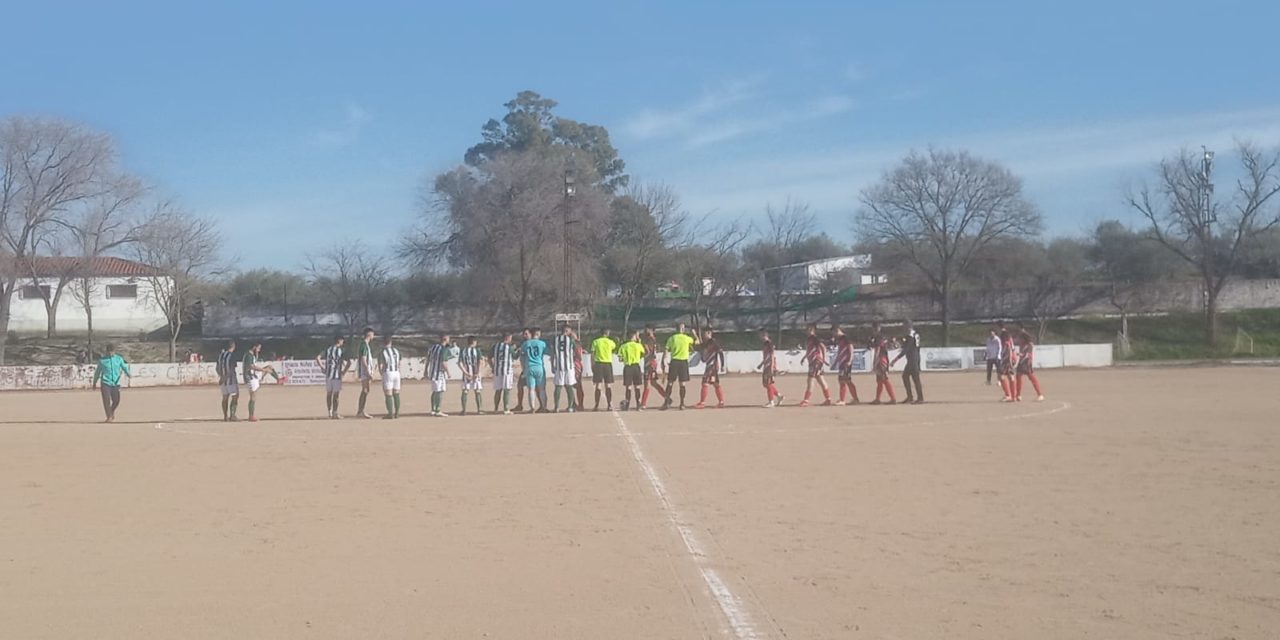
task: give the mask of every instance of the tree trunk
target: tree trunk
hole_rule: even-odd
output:
[[[1126,339],[1130,339],[1129,328],[1129,320],[1128,315],[1126,311],[1122,309],[1121,312],[1121,333]]]
[[[8,329],[11,311],[11,300],[13,288],[12,282],[4,284],[0,293],[0,365],[5,364],[5,356],[8,334]]]
[[[950,288],[949,283],[944,282],[941,288],[940,304],[942,336],[942,347],[950,347]]]
[[[86,314],[87,328],[87,348],[91,358],[93,354],[93,345],[94,333],[93,322],[92,305],[87,303],[84,306]]]
[[[177,333],[171,333],[171,337],[169,343],[169,362],[176,362],[177,338],[178,340]]]
[[[1218,312],[1218,299],[1219,291],[1210,288],[1206,290],[1206,319],[1207,339],[1210,347],[1217,347],[1219,339]]]
[[[629,329],[629,324],[634,306],[634,295],[628,295],[624,304],[624,313],[623,336],[624,340],[630,336]]]

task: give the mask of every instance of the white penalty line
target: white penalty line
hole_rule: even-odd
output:
[[[662,511],[668,521],[677,532],[687,552],[693,559],[708,590],[716,602],[734,637],[743,640],[749,640],[763,637],[757,630],[743,600],[734,593],[709,564],[709,560],[691,525],[677,512],[668,496],[664,483],[646,458],[634,434],[617,411],[612,411],[620,434],[628,444],[634,459],[644,474],[657,497]]]

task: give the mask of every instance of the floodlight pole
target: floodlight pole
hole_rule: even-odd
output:
[[[563,182],[563,204],[562,208],[563,218],[562,232],[563,254],[562,289],[562,304],[567,304],[571,302],[573,285],[572,270],[572,257],[569,233],[571,201],[576,194],[576,184],[572,165],[568,165],[564,171]]]

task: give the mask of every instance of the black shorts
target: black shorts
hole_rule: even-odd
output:
[[[1014,365],[1008,360],[1000,360],[997,367],[999,375],[1005,376],[1014,375]]]
[[[640,364],[631,364],[624,366],[622,377],[624,386],[640,386],[644,384],[644,378]]]
[[[838,379],[842,381],[850,381],[852,378],[853,369],[851,364],[841,364],[838,369]]]
[[[612,384],[614,381],[614,375],[612,363],[593,362],[592,363],[592,375],[594,383],[599,383]]]
[[[775,372],[773,366],[764,366],[761,375],[762,386],[768,387],[770,385],[774,384],[775,380]]]
[[[687,360],[676,360],[672,359],[668,365],[667,378],[668,382],[674,381],[687,382],[690,380],[689,369],[689,364]]]
[[[811,361],[809,364],[808,377],[817,377],[823,374],[825,367],[825,363],[820,361]]]
[[[1033,373],[1033,363],[1029,360],[1021,360],[1016,367],[1017,374],[1022,375],[1029,375]]]
[[[921,371],[920,364],[918,363],[912,363],[908,362],[904,369],[904,374],[911,375],[919,375]]]
[[[658,364],[656,360],[653,360],[646,363],[644,367],[644,375],[645,379],[655,381],[660,378],[660,373]]]
[[[708,364],[705,368],[702,378],[702,384],[719,384],[719,373],[718,366]]]

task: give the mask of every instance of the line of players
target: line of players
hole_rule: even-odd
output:
[[[583,368],[585,355],[590,354],[595,409],[613,410],[614,361],[622,361],[625,397],[619,408],[641,411],[648,407],[651,390],[661,396],[663,410],[673,407],[678,392],[678,409],[685,410],[691,358],[697,358],[705,365],[696,409],[706,408],[709,394],[714,391],[717,408],[726,406],[720,378],[725,369],[725,353],[711,329],[704,330],[700,340],[689,333],[683,322],[661,348],[653,326],[632,333],[619,345],[607,328],[585,349],[573,329],[566,324],[548,345],[539,328],[524,329],[517,344],[513,333],[506,334],[485,353],[473,336],[457,347],[446,334],[427,349],[425,374],[432,387],[430,416],[447,417],[442,408],[452,360],[457,360],[462,386],[462,415],[468,412],[468,394],[474,399],[474,412],[484,413],[484,367],[493,380],[492,412],[507,414],[527,412],[560,412],[562,396],[568,413],[584,408]],[[339,404],[343,377],[353,366],[361,386],[356,416],[371,419],[366,406],[376,370],[380,376],[386,411],[384,420],[400,417],[401,355],[390,335],[383,338],[381,350],[374,354],[374,330],[366,327],[354,358],[344,356],[345,338],[341,336],[315,359],[326,377],[326,411],[329,418],[340,419]],[[822,339],[816,325],[809,326],[801,364],[808,364],[806,387],[800,406],[809,406],[816,385],[823,393],[822,405],[843,406],[860,402],[853,380],[855,343],[841,327],[832,327],[829,342]],[[877,385],[875,399],[869,404],[898,403],[889,372],[899,360],[907,360],[902,375],[906,396],[902,403],[922,404],[924,399],[921,377],[921,339],[908,320],[897,357],[890,358],[892,343],[875,322],[866,344]],[[1001,326],[991,332],[996,345],[988,344],[989,369],[998,368],[1005,401],[1020,401],[1023,376],[1031,380],[1040,401],[1044,399],[1032,366],[1034,346],[1028,331],[1011,332]],[[230,341],[217,360],[224,420],[236,422],[239,390],[234,357],[235,341]],[[258,362],[261,343],[254,343],[243,359],[241,374],[250,392],[248,420],[256,421],[256,394],[263,375],[284,381],[272,367]],[[769,408],[780,406],[784,398],[776,386],[777,363],[776,348],[767,330],[760,330],[762,360],[758,365]],[[839,400],[834,402],[824,376],[829,364],[837,373]],[[546,359],[550,360],[555,405],[548,409]],[[510,390],[518,391],[514,412],[510,404]],[[835,361],[827,362],[832,350]]]

